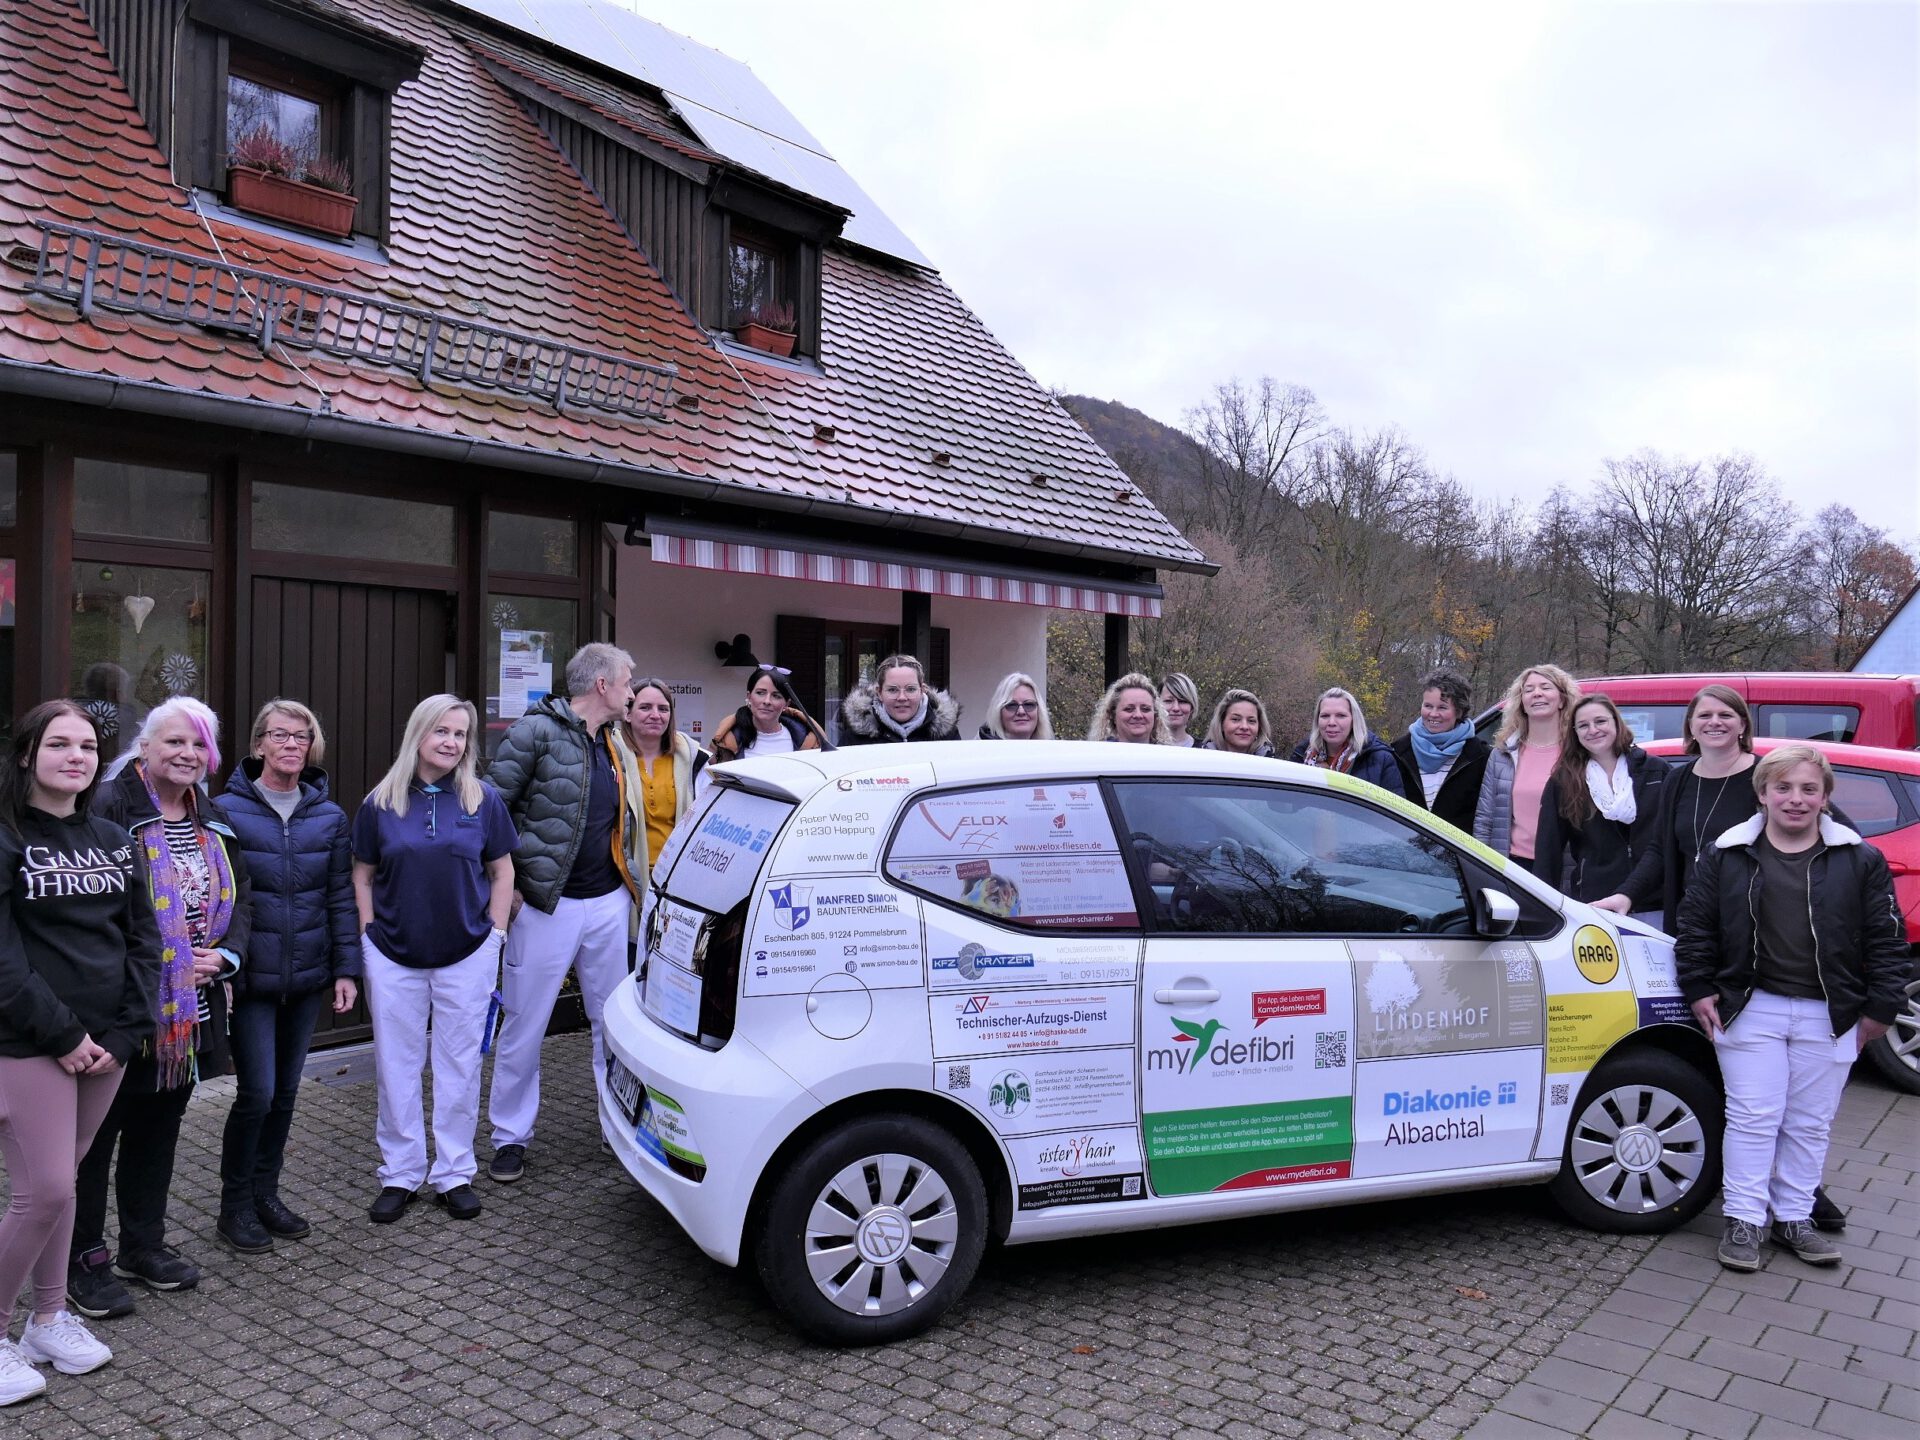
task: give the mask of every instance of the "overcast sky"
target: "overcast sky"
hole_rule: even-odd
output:
[[[1065,3],[935,5],[883,0],[625,0],[629,7],[747,63],[846,167],[1043,384],[1127,403],[1174,424],[1220,379],[1266,375],[1312,388],[1336,424],[1397,427],[1479,494],[1529,496],[1594,480],[1603,459],[1646,447],[1697,457],[1735,448],[1753,452],[1803,511],[1840,499],[1908,542],[1920,541],[1920,99],[1920,4],[1884,3],[1233,4]]]

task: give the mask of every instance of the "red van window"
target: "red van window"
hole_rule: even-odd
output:
[[[1859,730],[1860,710],[1856,705],[1828,704],[1764,704],[1757,707],[1755,722],[1756,736],[1777,739],[1810,740],[1851,743]]]

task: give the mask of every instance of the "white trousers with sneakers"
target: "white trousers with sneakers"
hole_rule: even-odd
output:
[[[559,899],[551,916],[526,903],[515,918],[505,947],[502,984],[505,1018],[497,1043],[488,1106],[494,1146],[527,1145],[533,1136],[539,1107],[541,1047],[561,986],[570,967],[575,970],[592,1035],[592,1058],[596,1076],[603,1059],[601,1028],[604,1005],[616,986],[627,978],[627,947],[631,899],[624,887],[591,899]]]
[[[438,1193],[471,1181],[476,1173],[474,1146],[479,1106],[482,1031],[498,968],[500,941],[492,935],[475,951],[452,965],[432,969],[401,966],[384,955],[369,937],[361,940],[367,993],[373,1025],[378,1101],[376,1136],[382,1159],[380,1185],[415,1190],[427,1179]],[[430,1058],[433,1078],[433,1164],[429,1171],[423,1111],[422,1070]]]
[[[1858,1049],[1857,1028],[1835,1038],[1825,1001],[1785,997],[1757,989],[1715,1043],[1726,1094],[1726,1126],[1724,1148],[1724,1216],[1764,1227],[1770,1215],[1781,1221],[1809,1219],[1815,1187],[1821,1183],[1832,1123]]]

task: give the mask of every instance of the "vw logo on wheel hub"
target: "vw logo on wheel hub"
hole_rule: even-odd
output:
[[[1655,1168],[1664,1154],[1664,1144],[1651,1129],[1642,1125],[1635,1125],[1623,1130],[1614,1144],[1614,1153],[1621,1166],[1630,1172],[1643,1174]]]
[[[893,1206],[874,1211],[861,1221],[856,1234],[856,1245],[863,1258],[872,1264],[887,1265],[899,1260],[909,1246],[910,1228],[905,1214]]]

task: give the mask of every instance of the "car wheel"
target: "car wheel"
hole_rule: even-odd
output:
[[[1866,1047],[1864,1052],[1883,1076],[1898,1088],[1909,1094],[1920,1094],[1920,976],[1907,985],[1904,1005],[1887,1034]]]
[[[866,1117],[815,1140],[789,1163],[767,1200],[756,1251],[759,1270],[771,1299],[804,1334],[838,1346],[883,1343],[923,1332],[951,1307],[970,1284],[982,1256],[987,1228],[987,1201],[979,1169],[963,1145],[943,1128],[908,1115]]]
[[[1573,1220],[1592,1229],[1622,1233],[1655,1233],[1673,1228],[1696,1216],[1720,1189],[1724,1114],[1722,1094],[1715,1082],[1687,1062],[1664,1051],[1643,1047],[1607,1058],[1588,1078],[1570,1122],[1562,1168],[1549,1187],[1555,1201]]]

